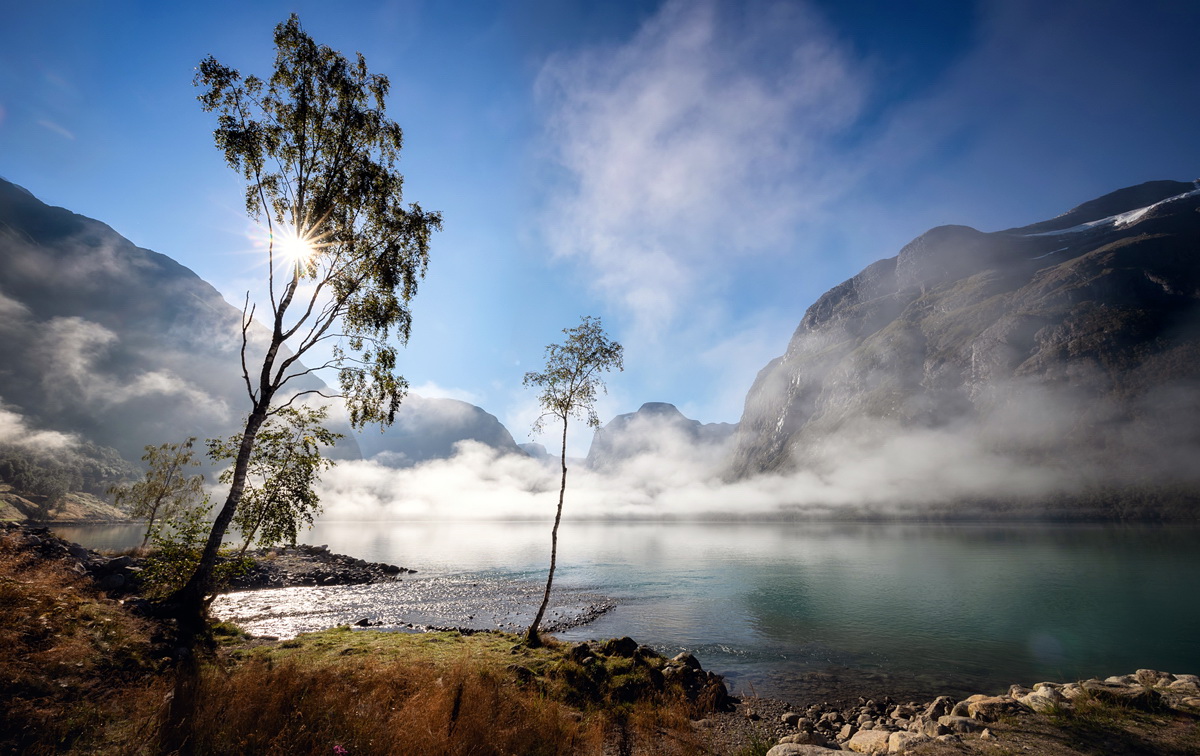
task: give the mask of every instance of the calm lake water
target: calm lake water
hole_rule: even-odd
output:
[[[626,523],[563,522],[556,585],[612,596],[618,606],[596,622],[557,635],[570,640],[629,635],[666,653],[690,650],[710,669],[725,674],[734,691],[785,698],[799,704],[863,693],[904,697],[1003,691],[1010,684],[1125,674],[1141,667],[1200,674],[1200,529],[1194,527],[1037,525]],[[509,581],[543,580],[548,562],[550,524],[498,522],[321,522],[303,539],[343,553],[415,568],[424,576]],[[63,535],[93,547],[120,547],[137,541],[136,527],[59,528]]]

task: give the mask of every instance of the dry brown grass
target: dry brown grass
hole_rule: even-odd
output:
[[[114,721],[121,721],[131,693],[133,698],[161,697],[166,688],[154,673],[149,654],[150,626],[94,592],[87,581],[19,547],[17,539],[0,537],[0,668],[0,752],[31,754],[92,751],[97,745],[96,735]]]
[[[693,754],[705,751],[694,739],[688,716],[691,704],[669,691],[624,703],[612,700],[613,685],[579,691],[568,687],[560,672],[566,647],[512,652],[513,636],[404,635],[333,630],[302,638],[279,647],[263,648],[226,668],[209,667],[202,684],[201,704],[193,727],[199,753],[330,754],[339,746],[349,754],[539,755],[594,754]],[[533,679],[511,667],[514,658],[538,669]],[[624,672],[608,676],[619,681]]]
[[[296,641],[256,648],[241,637],[202,667],[198,705],[189,729],[196,754],[308,754],[361,756],[403,754],[457,755],[702,754],[688,723],[690,704],[669,690],[626,700],[635,671],[616,662],[592,673],[591,685],[574,688],[575,664],[565,658],[566,646],[514,650],[512,636],[439,634],[418,637],[334,630]],[[153,754],[173,674],[152,659],[152,625],[92,589],[88,581],[20,547],[17,538],[0,541],[0,754]]]
[[[332,754],[338,745],[351,754],[554,754],[599,753],[597,746],[603,739],[602,721],[577,720],[567,708],[527,692],[493,673],[463,666],[443,670],[430,666],[385,664],[372,660],[356,660],[337,667],[303,667],[295,663],[273,664],[256,660],[224,672],[210,670],[202,684],[202,702],[195,721],[196,744],[200,753]]]

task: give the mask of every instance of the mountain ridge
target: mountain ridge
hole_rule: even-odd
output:
[[[877,261],[819,297],[803,316],[784,353],[760,370],[746,400],[730,470],[730,478],[829,467],[831,440],[860,434],[864,451],[889,431],[959,428],[956,435],[1016,460],[1041,454],[1086,466],[1087,474],[1063,473],[1064,489],[1104,479],[1114,485],[1183,479],[1187,486],[1196,483],[1180,453],[1197,449],[1195,398],[1200,395],[1200,193],[1191,183],[1167,181],[1128,187],[1082,204],[1052,220],[988,234],[965,226],[939,226],[915,238],[894,257]],[[1154,441],[1156,427],[1171,437]]]

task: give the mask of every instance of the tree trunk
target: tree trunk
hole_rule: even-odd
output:
[[[239,550],[238,555],[240,557],[244,556],[258,529],[261,524],[261,520],[260,523],[255,525],[247,535]]]
[[[532,647],[539,647],[541,643],[538,629],[547,607],[551,591],[556,564],[557,544],[557,536],[562,514],[567,474],[566,455],[567,433],[567,421],[564,416],[562,440],[561,465],[561,476],[560,491],[556,515],[552,531],[552,545],[550,565],[545,591],[540,607],[526,634],[526,644]]]
[[[212,577],[220,545],[242,497],[250,458],[256,436],[265,419],[270,398],[257,404],[247,421],[235,466],[231,488],[223,506],[214,523],[197,567],[185,585],[170,596],[163,602],[177,621],[175,644],[176,665],[174,690],[160,736],[159,754],[186,756],[191,753],[192,746],[190,734],[191,722],[195,710],[199,677],[198,642],[206,632],[207,600],[212,591]]]
[[[147,546],[148,540],[152,531],[155,519],[155,513],[152,513],[146,527],[141,545],[140,550],[144,551]]]
[[[194,654],[189,653],[184,658],[176,660],[174,685],[167,704],[164,721],[160,730],[157,752],[163,756],[191,756],[194,752],[194,740],[191,736],[192,722],[196,707],[198,693],[200,672],[199,661]]]
[[[190,641],[182,645],[188,648],[203,629],[206,606],[206,599],[212,590],[212,577],[219,549],[244,491],[249,463],[256,436],[266,417],[268,402],[264,401],[258,404],[247,420],[235,465],[230,490],[210,532],[196,569],[186,584],[167,599],[167,603],[178,607],[177,618],[180,623],[181,640]]]

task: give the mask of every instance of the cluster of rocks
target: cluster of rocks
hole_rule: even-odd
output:
[[[389,564],[370,562],[345,555],[330,552],[327,546],[300,545],[275,549],[247,551],[245,555],[250,558],[250,566],[230,580],[226,590],[247,590],[299,586],[354,585],[392,581],[413,570]],[[128,555],[105,555],[58,537],[49,528],[14,522],[0,523],[0,536],[14,541],[17,546],[35,552],[44,558],[62,561],[69,570],[93,580],[100,589],[115,597],[127,596],[138,592],[141,586],[141,575],[146,561],[145,557]],[[222,557],[221,561],[230,561],[230,557]]]
[[[299,545],[266,550],[247,551],[246,555],[254,561],[252,565],[229,581],[229,590],[248,590],[297,586],[361,585],[391,581],[406,573],[415,573],[415,570],[384,563],[371,562],[346,555],[330,552],[327,546]]]
[[[94,581],[99,588],[115,596],[127,595],[135,591],[140,584],[140,573],[142,569],[142,560],[128,556],[106,556],[55,535],[49,528],[17,522],[0,523],[0,535],[17,548],[35,553],[44,559],[59,561],[70,571]]]
[[[716,711],[732,709],[735,701],[729,694],[722,676],[703,669],[697,658],[688,653],[681,653],[670,659],[626,636],[599,642],[582,642],[574,644],[567,653],[566,658],[584,667],[603,662],[600,657],[630,659],[638,674],[626,675],[611,693],[618,702],[631,702],[651,694],[673,687],[679,688],[688,699],[702,709]],[[521,677],[523,668],[509,667]]]
[[[677,655],[668,661],[661,672],[668,683],[678,683],[690,700],[700,702],[704,707],[715,711],[719,711],[731,708],[734,700],[729,695],[722,676],[703,669],[699,661],[692,654],[684,652]]]
[[[767,756],[815,756],[842,751],[870,754],[903,754],[914,745],[931,740],[958,741],[967,736],[996,739],[987,724],[1009,716],[1071,710],[1078,701],[1085,699],[1147,711],[1159,710],[1170,707],[1200,711],[1200,677],[1188,674],[1173,674],[1150,670],[1138,670],[1135,674],[1071,683],[1041,682],[1029,688],[1013,684],[1007,694],[997,696],[975,695],[957,702],[945,695],[925,704],[914,702],[899,704],[886,697],[878,701],[860,699],[857,706],[840,709],[825,704],[810,706],[802,712],[790,711],[780,715],[781,723],[795,732],[782,736]]]

